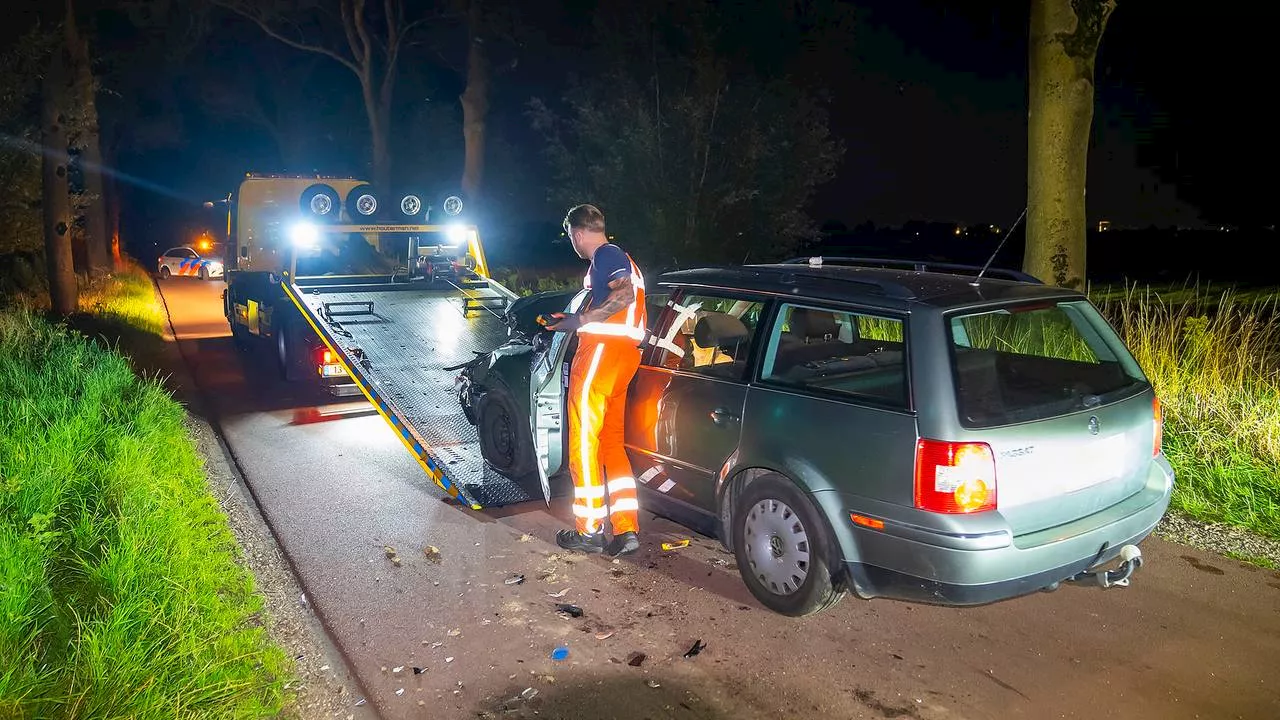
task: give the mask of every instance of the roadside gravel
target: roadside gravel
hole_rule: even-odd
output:
[[[1272,569],[1280,569],[1280,541],[1261,536],[1244,529],[1229,525],[1204,523],[1170,511],[1157,527],[1155,534],[1170,541],[1260,564],[1258,560],[1271,563]]]

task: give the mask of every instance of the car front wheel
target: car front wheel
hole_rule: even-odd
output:
[[[780,614],[798,617],[820,612],[836,604],[846,592],[833,576],[832,563],[835,557],[826,527],[812,503],[797,486],[779,475],[766,475],[751,483],[739,497],[733,516],[733,544],[738,566],[748,588],[763,605]]]
[[[166,266],[161,265],[159,274],[161,278],[166,280],[170,278],[171,274],[170,269]]]
[[[483,457],[495,471],[511,479],[517,479],[535,470],[535,459],[528,419],[522,418],[511,392],[503,385],[490,386],[480,398],[475,409],[480,444]]]

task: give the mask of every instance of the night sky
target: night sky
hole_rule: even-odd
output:
[[[838,176],[817,197],[811,214],[820,221],[897,225],[912,219],[1008,225],[1025,204],[1026,2],[948,3],[937,0],[869,0],[856,4],[855,30],[807,64],[788,68],[830,92],[832,129],[848,146]],[[1090,220],[1108,219],[1118,226],[1225,224],[1275,225],[1277,143],[1272,132],[1270,60],[1265,60],[1276,10],[1257,11],[1256,4],[1224,3],[1207,11],[1203,4],[1121,0],[1101,45],[1088,200]],[[287,121],[321,173],[360,172],[364,126],[354,78],[335,63],[284,48],[241,20],[222,15],[179,64],[155,64],[102,102],[104,114],[126,108],[138,118],[122,146],[119,169],[142,182],[128,198],[126,223],[143,233],[194,221],[200,201],[226,195],[244,170],[273,170],[270,137],[253,123],[209,111],[209,98],[248,78],[294,116]],[[536,35],[512,58],[522,61],[494,81],[489,186],[491,214],[507,225],[557,220],[563,209],[547,207],[539,176],[545,173],[523,108],[531,97],[557,97],[582,61],[574,46],[583,35],[586,2],[529,1],[522,11]],[[461,172],[461,136],[453,100],[461,89],[460,78],[423,51],[403,74],[397,92],[396,133],[414,138],[396,166],[399,175],[436,184]],[[804,40],[803,33],[777,28],[757,3],[723,2],[736,15],[762,19],[743,32],[764,59],[786,56],[785,44]],[[98,44],[119,53],[140,42],[108,12],[97,17]],[[16,18],[0,41],[7,41],[40,10],[56,21],[62,2],[13,2]]]

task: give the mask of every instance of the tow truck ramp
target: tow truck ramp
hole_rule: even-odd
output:
[[[296,283],[286,278],[281,286],[331,352],[335,354],[362,393],[390,425],[427,474],[451,496],[475,509],[544,499],[538,475],[519,483],[497,473],[483,460],[476,428],[464,417],[455,392],[455,373],[444,370],[499,347],[507,338],[507,328],[500,314],[510,298],[492,287],[485,280],[456,284],[447,281],[405,283],[343,284],[344,278],[298,278]]]

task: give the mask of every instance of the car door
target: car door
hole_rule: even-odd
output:
[[[757,329],[765,304],[764,299],[731,292],[698,289],[677,291],[654,327],[659,344],[647,352],[629,394],[626,436],[628,450],[638,482],[647,490],[706,514],[715,513],[716,476],[738,446]]]
[[[172,275],[178,275],[181,261],[180,248],[173,248],[166,251],[161,257],[161,265],[169,270]]]

